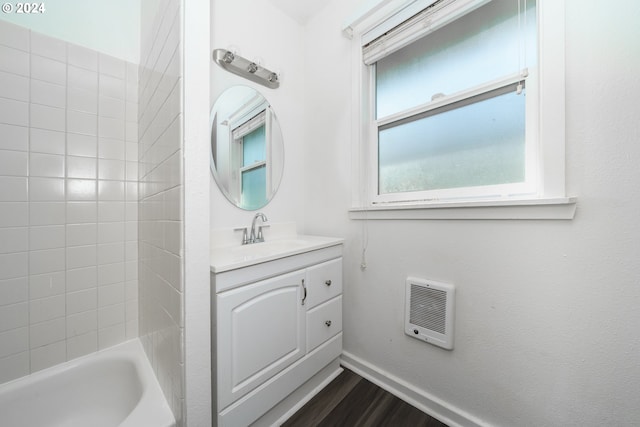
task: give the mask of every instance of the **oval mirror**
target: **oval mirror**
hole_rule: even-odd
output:
[[[230,202],[241,209],[254,210],[264,207],[274,196],[280,183],[284,166],[284,151],[282,133],[276,116],[267,100],[255,89],[245,86],[234,86],[225,90],[216,101],[211,111],[210,120],[211,170],[218,187]]]

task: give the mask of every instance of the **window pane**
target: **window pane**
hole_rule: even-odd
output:
[[[260,167],[254,168],[242,172],[242,209],[253,210],[258,209],[266,205],[267,201],[266,190],[266,165],[261,165]]]
[[[266,147],[265,140],[266,142],[265,126],[263,125],[249,133],[243,137],[243,166],[249,166],[255,163],[266,159]]]
[[[536,48],[535,43],[535,1],[527,1],[526,26],[523,18],[519,24],[517,0],[494,0],[452,23],[376,62],[376,109],[378,118],[429,102],[433,95],[441,93],[447,95],[502,77],[516,73],[522,69],[535,63]],[[518,49],[522,43],[519,28],[526,28],[527,49]]]
[[[512,92],[424,118],[379,131],[379,194],[491,185],[524,182],[525,174],[525,91],[520,95]]]

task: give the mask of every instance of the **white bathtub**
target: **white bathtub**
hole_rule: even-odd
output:
[[[0,425],[15,427],[32,427],[36,426],[67,427],[175,427],[175,421],[142,348],[140,342],[136,339],[96,353],[61,364],[0,386]]]

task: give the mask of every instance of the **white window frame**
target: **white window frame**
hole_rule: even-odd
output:
[[[509,191],[509,186],[495,189],[495,196],[475,197],[468,188],[444,192],[433,191],[433,196],[417,200],[406,193],[394,193],[381,196],[377,194],[377,124],[374,120],[374,68],[364,64],[362,60],[363,37],[370,30],[400,16],[407,11],[423,9],[436,0],[401,0],[393,2],[382,2],[360,14],[344,28],[345,34],[352,38],[352,87],[353,123],[361,123],[353,128],[352,140],[353,178],[358,184],[352,193],[353,203],[349,216],[353,219],[393,219],[397,218],[416,219],[464,219],[471,218],[484,219],[570,219],[574,217],[576,198],[565,195],[565,67],[564,54],[565,0],[537,0],[538,67],[531,70],[526,82],[528,92],[527,101],[527,138],[535,143],[527,145],[527,160],[535,159],[535,189],[530,186],[528,191]],[[455,94],[437,101],[449,102]]]

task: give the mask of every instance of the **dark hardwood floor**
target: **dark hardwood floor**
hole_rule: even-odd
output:
[[[285,427],[327,427],[331,426],[360,427],[447,427],[447,426],[349,370],[345,369],[340,375],[282,425]]]

